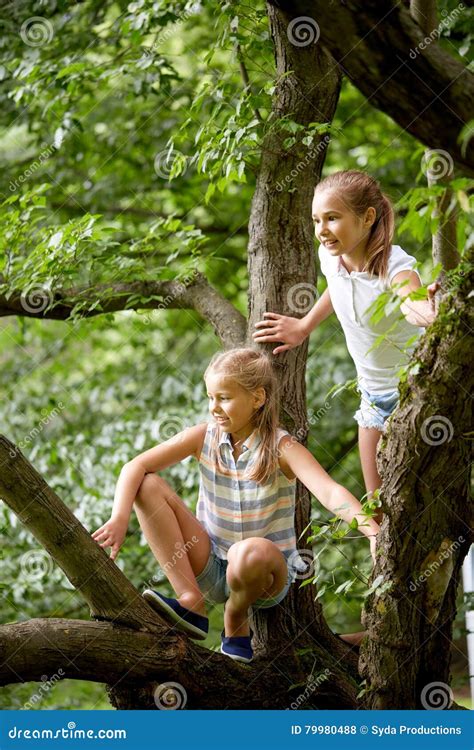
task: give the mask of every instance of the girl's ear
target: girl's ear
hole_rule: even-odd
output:
[[[364,219],[364,224],[365,222],[366,226],[370,227],[375,223],[376,217],[376,209],[373,207],[369,207],[366,212]]]
[[[260,408],[265,403],[266,399],[266,393],[264,387],[259,387],[261,388],[257,388],[254,392],[254,405],[256,409]]]

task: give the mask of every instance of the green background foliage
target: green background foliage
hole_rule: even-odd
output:
[[[108,518],[118,473],[126,460],[186,426],[206,419],[207,404],[201,375],[219,343],[207,324],[190,310],[131,311],[84,319],[85,310],[98,309],[112,283],[180,279],[197,267],[245,315],[247,307],[247,225],[263,138],[270,127],[286,127],[290,149],[298,128],[291,120],[277,125],[269,119],[275,76],[273,54],[264,5],[231,2],[217,6],[209,2],[15,2],[0,43],[0,162],[2,170],[0,265],[5,290],[55,290],[104,284],[101,298],[74,296],[74,315],[66,322],[6,317],[0,322],[1,430],[16,444],[91,532]],[[423,147],[367,101],[353,85],[344,80],[325,169],[364,168],[376,177],[400,209],[398,242],[417,257],[425,284],[432,280],[430,203],[440,188],[428,189],[422,167]],[[311,336],[307,375],[311,451],[331,475],[361,499],[364,492],[356,444],[356,395],[350,388],[329,396],[332,387],[352,379],[355,373],[336,319],[330,319]],[[40,617],[89,618],[88,608],[60,571],[5,506],[0,504],[1,555],[1,623]],[[357,630],[371,564],[367,544],[355,531],[338,541],[322,536],[314,539],[318,563],[316,581],[330,626],[339,632]],[[117,563],[140,591],[153,578],[162,592],[171,593],[133,518]],[[103,686],[65,680],[42,696],[37,708],[109,708]],[[197,464],[188,459],[165,474],[191,508],[195,507],[198,483]],[[443,32],[442,43],[456,56],[469,55],[468,10]],[[36,15],[51,23],[52,37],[38,47],[24,42],[21,25]],[[467,218],[469,202],[464,179],[456,180],[454,200],[460,209],[459,247],[473,241]],[[32,683],[0,690],[0,708],[22,708],[38,688]],[[211,648],[217,646],[223,610],[212,612]],[[314,500],[314,523],[321,526],[329,517]],[[242,79],[241,62],[248,72],[250,87]],[[455,3],[441,4],[448,12]],[[129,297],[124,307],[137,304]]]

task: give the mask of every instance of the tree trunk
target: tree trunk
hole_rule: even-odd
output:
[[[371,596],[365,610],[365,623],[370,633],[361,652],[362,671],[367,681],[367,707],[372,709],[395,708],[429,708],[436,699],[436,683],[442,682],[447,706],[452,698],[449,693],[449,668],[453,621],[456,613],[456,595],[462,563],[472,538],[473,504],[469,496],[469,479],[472,431],[472,410],[470,396],[473,384],[472,353],[474,317],[469,299],[474,279],[471,256],[460,270],[460,285],[442,304],[437,318],[419,344],[406,383],[401,388],[401,403],[392,419],[379,456],[379,467],[383,481],[382,491],[384,518],[378,545],[381,552],[376,574],[381,576],[379,592]],[[453,398],[453,391],[459,393],[459,398]]]
[[[267,310],[301,318],[316,302],[316,273],[311,206],[314,189],[320,177],[329,139],[328,132],[317,135],[310,146],[301,143],[310,123],[331,124],[340,92],[340,75],[330,55],[316,43],[299,46],[291,42],[284,14],[268,4],[268,12],[276,60],[277,81],[269,128],[263,144],[261,163],[252,205],[249,230],[248,267],[249,289],[249,343],[256,323]],[[314,603],[314,588],[310,585],[298,591],[295,583],[281,608],[258,614],[254,627],[261,651],[284,648],[295,639],[315,645],[313,636],[317,634],[319,643],[330,644],[334,654],[339,657],[347,652],[347,647],[332,635],[323,617],[320,605]],[[306,442],[307,430],[305,375],[307,356],[307,341],[299,347],[275,358],[282,406],[281,418],[288,430],[302,442]],[[298,537],[310,522],[310,500],[308,492],[298,486],[296,524]],[[296,132],[296,142],[292,145],[284,144],[291,133],[281,128],[282,118],[290,119],[306,129]],[[319,653],[323,668],[329,666],[326,657]],[[307,550],[305,559],[312,558],[312,550]],[[301,548],[308,547],[303,538]]]

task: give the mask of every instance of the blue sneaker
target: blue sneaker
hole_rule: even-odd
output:
[[[143,592],[143,596],[159,613],[168,615],[168,619],[175,623],[178,629],[185,632],[195,639],[201,640],[205,640],[208,634],[209,626],[209,621],[207,617],[198,614],[181,606],[176,599],[167,597],[151,589],[147,589]]]
[[[248,663],[252,661],[253,657],[253,650],[251,644],[251,640],[253,636],[253,631],[250,629],[250,635],[248,636],[226,637],[223,630],[221,634],[221,646],[220,650],[222,654],[226,655],[237,661]]]

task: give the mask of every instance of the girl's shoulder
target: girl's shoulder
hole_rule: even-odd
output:
[[[387,275],[387,282],[390,284],[394,276],[402,271],[409,270],[413,270],[417,263],[416,257],[410,255],[398,245],[392,245],[388,262]]]
[[[277,440],[276,440],[278,452],[278,461],[281,472],[284,474],[287,480],[292,481],[296,479],[294,472],[291,469],[286,459],[286,452],[297,442],[296,438],[287,431],[282,428],[278,428],[277,431]]]
[[[203,422],[196,426],[198,433],[198,440],[199,444],[197,454],[197,458],[199,461],[203,452],[207,454],[209,447],[209,443],[212,436],[212,429],[216,427],[213,422]]]

